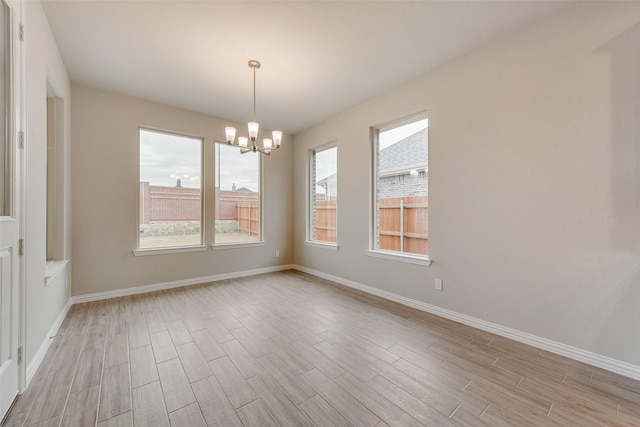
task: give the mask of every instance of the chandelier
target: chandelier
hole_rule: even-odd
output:
[[[256,121],[256,71],[261,65],[259,61],[255,60],[250,60],[247,65],[253,69],[253,121],[248,123],[248,137],[243,136],[239,136],[236,142],[236,129],[233,127],[225,127],[226,140],[227,144],[240,148],[241,153],[252,152],[260,152],[264,154],[270,155],[271,151],[280,148],[282,137],[282,131],[272,131],[272,138],[263,138],[261,146],[256,143],[258,137],[259,125]]]

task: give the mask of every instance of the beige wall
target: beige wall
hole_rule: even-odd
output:
[[[136,248],[138,227],[139,158],[138,127],[143,126],[205,137],[205,163],[204,172],[205,192],[212,190],[214,185],[213,139],[224,139],[224,128],[229,122],[224,120],[88,87],[72,85],[73,142],[72,167],[73,181],[72,227],[73,288],[73,295],[81,295],[255,269],[292,263],[292,193],[291,164],[293,151],[290,138],[285,135],[281,149],[270,156],[264,156],[263,169],[264,230],[265,246],[247,248],[158,255],[135,257],[131,251]],[[214,229],[212,197],[204,202],[208,208],[205,214],[205,242],[211,245]],[[94,192],[95,184],[102,186],[102,191]],[[280,258],[275,257],[275,250],[280,250]]]
[[[633,364],[640,365],[640,132],[640,2],[586,2],[557,13],[553,17],[429,73],[298,134],[294,139],[294,263]],[[368,257],[370,145],[369,128],[424,110],[429,114],[430,255],[434,262],[430,268]],[[337,140],[339,185],[338,234],[339,252],[305,246],[305,186],[308,149]],[[434,291],[434,278],[444,279],[444,292]]]
[[[70,83],[67,73],[40,2],[26,1],[25,6],[25,49],[26,71],[25,76],[27,124],[26,131],[26,182],[25,254],[26,272],[26,360],[28,365],[40,347],[48,338],[47,334],[70,297],[71,282],[67,279],[68,267],[45,286],[44,282],[46,261],[46,214],[47,116],[46,111],[47,81],[53,89],[56,96],[64,100],[64,125],[63,170],[66,185],[59,194],[59,201],[67,207],[63,222],[65,227],[61,232],[63,240],[63,255],[68,259],[70,252],[70,208],[69,164],[70,154]]]

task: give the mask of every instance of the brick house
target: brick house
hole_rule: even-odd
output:
[[[378,161],[380,178],[377,185],[377,189],[379,198],[386,198],[404,196],[408,197],[419,196],[427,196],[428,147],[426,143],[428,136],[426,128],[380,151]]]

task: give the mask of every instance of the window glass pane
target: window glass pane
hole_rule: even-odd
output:
[[[236,147],[217,143],[215,154],[216,158],[215,235],[215,244],[252,242],[261,240],[261,210],[260,187],[260,154],[256,152],[243,153]]]
[[[311,166],[310,228],[309,232],[310,240],[326,242],[336,242],[337,224],[337,146],[312,151]]]
[[[201,203],[201,167],[202,139],[176,135],[141,129],[140,134],[140,225],[139,248],[156,248],[198,245],[202,244]]]
[[[11,128],[10,124],[11,110],[11,76],[10,21],[10,8],[4,2],[0,0],[0,95],[3,99],[0,103],[0,135],[2,135],[3,141],[0,147],[0,216],[7,216],[11,215],[10,210],[11,190],[10,192],[11,174]]]
[[[376,163],[375,202],[375,249],[425,255],[428,254],[428,183],[427,179],[428,163],[428,122],[425,117],[411,122],[390,128],[378,129],[375,147]]]

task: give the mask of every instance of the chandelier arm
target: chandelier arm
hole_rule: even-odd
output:
[[[214,143],[218,143],[220,144],[227,145],[240,146],[234,141],[233,143],[225,140],[214,139]]]

